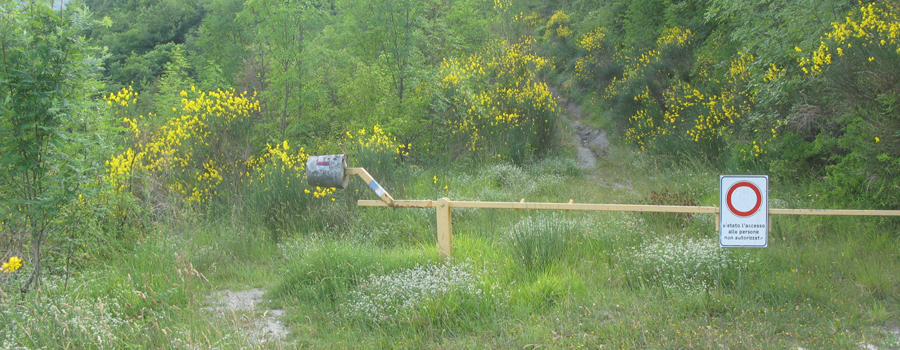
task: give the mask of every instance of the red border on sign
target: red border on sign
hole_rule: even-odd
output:
[[[735,183],[729,190],[726,198],[726,202],[731,212],[740,217],[747,217],[751,216],[756,213],[759,209],[762,203],[762,197],[761,192],[758,187],[754,184],[746,181]],[[747,187],[753,190],[757,196],[757,200],[755,206],[751,209],[747,211],[740,211],[735,208],[732,203],[732,195],[736,189],[742,187]]]

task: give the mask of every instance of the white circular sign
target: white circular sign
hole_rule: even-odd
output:
[[[749,217],[756,213],[759,209],[762,203],[762,195],[760,189],[753,183],[746,181],[742,181],[736,183],[729,188],[726,200],[729,210],[736,215],[740,217]]]

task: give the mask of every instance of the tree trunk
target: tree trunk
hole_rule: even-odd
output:
[[[43,236],[43,228],[33,228],[41,232],[32,232],[32,252],[31,261],[33,265],[33,269],[29,277],[20,289],[23,296],[31,290],[32,290],[31,285],[33,284],[35,289],[39,289],[41,275],[41,244]]]
[[[287,122],[287,117],[288,103],[290,92],[290,86],[289,82],[285,79],[285,90],[283,108],[281,121],[280,130],[281,135],[280,140],[283,143],[285,139],[285,134]]]
[[[301,76],[298,83],[298,98],[297,117],[297,121],[301,123],[302,123],[302,114],[303,110],[302,95],[304,86],[303,83],[302,76]],[[298,66],[302,65],[302,61],[301,63],[298,63]],[[298,74],[303,74],[300,72],[298,72]]]

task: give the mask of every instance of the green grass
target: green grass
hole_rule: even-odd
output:
[[[228,218],[169,222],[128,250],[77,271],[67,282],[61,277],[49,278],[43,290],[20,298],[5,283],[0,312],[0,347],[95,348],[303,348],[602,348],[856,349],[870,343],[882,350],[899,347],[900,245],[896,218],[775,216],[768,249],[719,249],[712,214],[667,220],[633,213],[553,212],[480,209],[453,210],[454,258],[447,266],[438,260],[433,209],[355,208],[352,197],[374,198],[374,194],[362,192],[319,206],[274,239],[269,230]],[[668,161],[613,147],[596,171],[582,173],[566,158],[553,158],[521,167],[501,163],[478,170],[410,168],[400,199],[434,199],[567,202],[606,203],[637,203],[663,190],[690,196],[698,205],[716,205],[718,172],[706,165],[672,167]],[[267,289],[268,307],[284,307],[290,334],[284,343],[248,344],[246,334],[261,311],[219,316],[200,308],[211,304],[206,297],[217,290],[255,288]],[[770,195],[783,207],[816,208],[834,206],[795,187],[773,187]],[[334,222],[307,222],[317,218]]]

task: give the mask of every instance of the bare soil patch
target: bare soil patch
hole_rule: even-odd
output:
[[[244,328],[249,343],[254,344],[283,341],[289,332],[286,327],[279,319],[285,315],[285,311],[281,309],[268,309],[260,312],[258,305],[263,303],[264,290],[254,289],[235,291],[228,290],[216,292],[209,296],[214,306],[202,308],[208,311],[215,312],[220,316],[241,314],[250,317],[252,321],[246,324]]]

